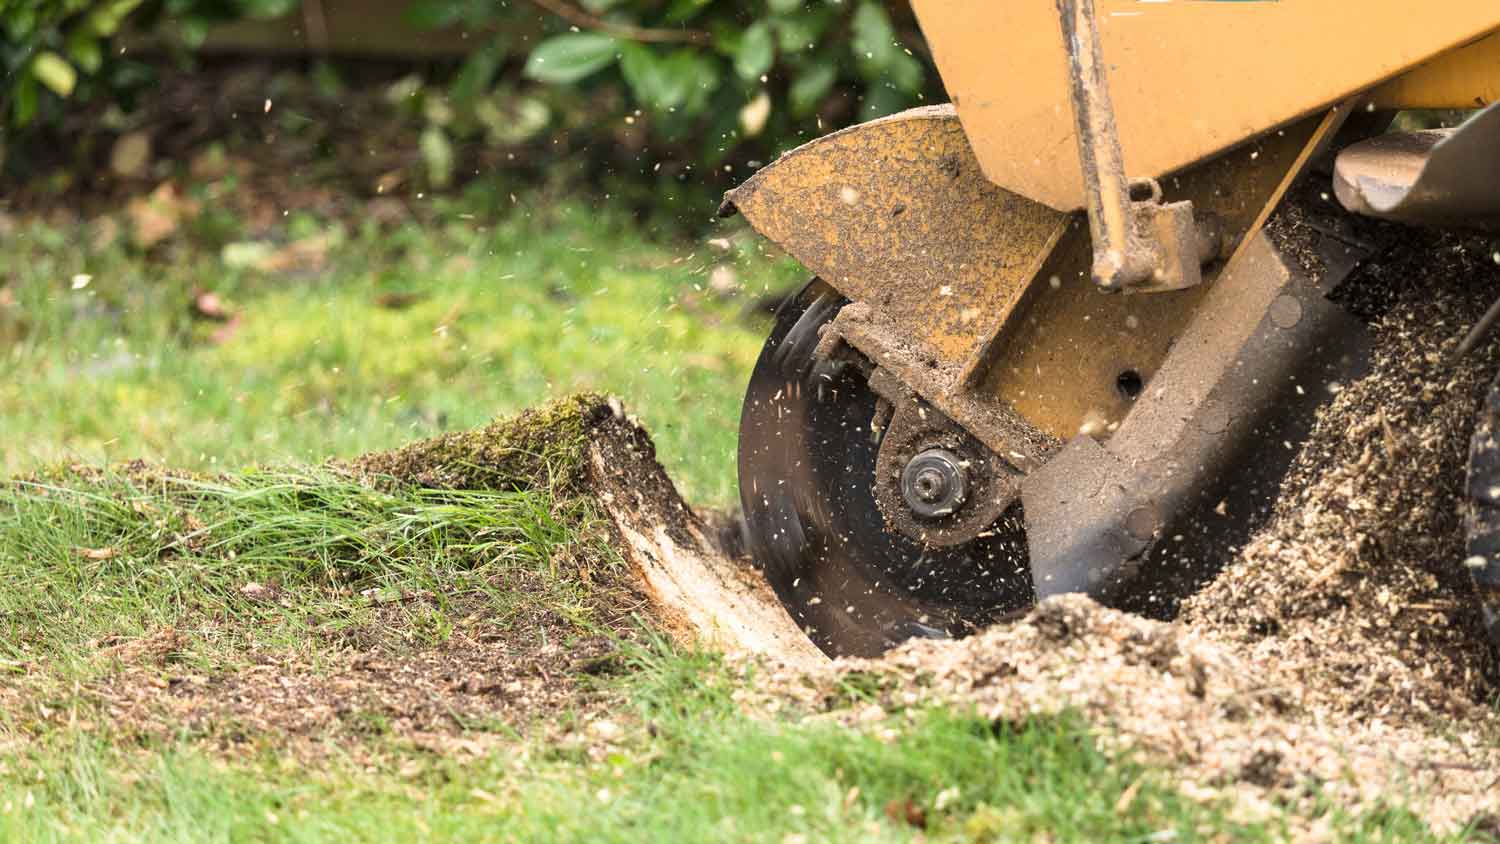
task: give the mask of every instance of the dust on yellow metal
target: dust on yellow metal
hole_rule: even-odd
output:
[[[1111,94],[1124,153],[1127,176],[1157,178],[1391,78],[1420,63],[1500,29],[1500,3],[1495,0],[1430,0],[1415,11],[1410,0],[1240,0],[1096,0]],[[1081,208],[1084,196],[1068,88],[1065,53],[1054,0],[914,0],[913,6],[984,174],[999,186],[1062,211]],[[1476,62],[1458,85],[1493,91],[1500,67]]]
[[[1118,389],[1121,377],[1128,373],[1147,385],[1198,311],[1219,276],[1235,265],[1244,243],[1228,263],[1205,270],[1207,283],[1190,289],[1135,296],[1102,296],[1088,276],[1091,257],[1087,225],[1070,230],[1052,253],[991,344],[982,389],[1005,400],[1033,426],[1064,441],[1084,432],[1103,440],[1131,409],[1132,401]],[[1198,210],[1218,215],[1229,232],[1252,235],[1305,159],[1304,151],[1338,127],[1339,121],[1314,116],[1260,138],[1240,152],[1197,164],[1167,179],[1164,187],[1172,199],[1189,199]],[[1245,316],[1253,324],[1260,316],[1249,312]]]
[[[1002,322],[1065,227],[1068,216],[999,188],[984,179],[951,105],[914,109],[823,136],[786,154],[726,195],[726,205],[740,211],[758,230],[850,299],[866,302],[889,316],[920,358],[957,363],[970,358]]]

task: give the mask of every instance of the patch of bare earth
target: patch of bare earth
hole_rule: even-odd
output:
[[[570,711],[587,721],[609,703],[579,679],[611,669],[615,645],[605,637],[579,637],[559,620],[527,619],[496,630],[473,618],[440,644],[413,648],[396,645],[389,630],[371,634],[368,641],[313,658],[292,651],[236,654],[236,668],[204,671],[178,658],[186,634],[167,628],[147,638],[107,645],[116,659],[108,669],[70,691],[74,700],[86,706],[49,709],[44,701],[33,702],[43,719],[89,731],[106,727],[111,735],[163,739],[187,736],[222,751],[255,750],[270,745],[299,758],[318,757],[335,748],[359,756],[372,738],[455,755],[479,754],[559,712]],[[410,621],[392,616],[381,622],[397,629]]]

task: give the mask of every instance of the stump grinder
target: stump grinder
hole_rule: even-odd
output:
[[[1267,512],[1315,410],[1368,362],[1368,327],[1336,302],[1341,282],[1403,225],[1500,229],[1500,5],[1493,0],[1436,0],[1417,9],[1404,0],[1008,0],[915,0],[913,5],[953,104],[918,108],[835,132],[787,153],[726,195],[723,213],[738,213],[817,276],[781,309],[750,380],[741,419],[740,485],[749,549],[792,617],[830,655],[873,655],[913,636],[957,636],[1058,593],[1084,592],[1113,605],[1166,617]],[[1500,396],[1482,407],[1470,455],[1469,567],[1493,634],[1500,626]],[[1419,108],[1471,111],[1457,128],[1391,132],[1396,113]],[[1500,315],[1499,302],[1465,346]]]

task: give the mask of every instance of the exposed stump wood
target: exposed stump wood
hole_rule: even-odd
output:
[[[656,607],[658,622],[681,643],[708,645],[726,653],[766,656],[786,664],[810,666],[828,661],[782,607],[772,590],[747,560],[729,559],[715,547],[705,523],[686,505],[656,459],[650,439],[640,427],[616,417],[603,423],[589,445],[589,467],[592,487],[620,540],[616,545],[640,578],[640,586]]]
[[[789,665],[821,664],[828,660],[786,613],[767,584],[746,560],[731,559],[717,549],[703,520],[688,507],[656,459],[654,446],[647,432],[626,417],[618,401],[596,394],[574,395],[471,431],[455,432],[358,459],[353,467],[378,478],[432,488],[532,489],[549,487],[559,496],[597,499],[618,539],[615,546],[632,568],[636,586],[651,603],[656,623],[683,645],[704,644],[729,654],[767,656]]]

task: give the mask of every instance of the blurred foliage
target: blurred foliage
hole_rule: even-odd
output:
[[[390,190],[387,171],[410,190],[443,190],[499,170],[555,181],[554,171],[565,170],[606,195],[687,220],[704,220],[716,193],[791,146],[852,123],[944,97],[908,4],[888,0],[401,0],[414,41],[437,29],[460,30],[474,49],[450,60],[382,60],[378,65],[321,61],[296,66],[319,94],[284,100],[274,84],[239,92],[234,75],[193,52],[219,23],[297,13],[301,0],[0,0],[0,160],[7,176],[34,194],[62,195],[102,171],[124,181],[165,177],[167,161],[195,161],[210,138],[252,132],[264,142],[311,144],[322,157],[349,156],[357,136],[378,136],[380,175],[358,174],[356,189]],[[181,78],[201,74],[226,85],[185,86]],[[274,98],[278,112],[248,117]],[[318,173],[331,168],[308,153]]]
[[[407,6],[407,22],[419,28],[457,27],[487,35],[442,91],[427,84],[413,88],[411,100],[427,119],[421,151],[431,183],[440,187],[453,177],[454,148],[477,141],[510,145],[542,138],[587,154],[615,177],[654,187],[656,207],[695,217],[706,207],[696,189],[720,190],[786,149],[839,127],[945,97],[908,3],[873,0],[551,0],[518,0],[508,4],[479,0],[414,0]]]
[[[769,157],[790,145],[855,121],[888,114],[940,95],[937,78],[929,63],[908,4],[863,0],[589,0],[536,0],[499,4],[478,0],[413,0],[407,19],[418,27],[458,26],[490,33],[486,46],[472,54],[454,79],[448,99],[457,119],[429,136],[424,153],[440,173],[444,140],[451,136],[539,131],[550,124],[541,101],[507,98],[509,111],[486,96],[508,64],[521,59],[524,78],[581,94],[600,138],[637,151],[655,145],[657,154],[643,157],[654,168],[666,151],[709,171],[734,156],[744,161]],[[539,36],[534,25],[539,11],[546,21]]]
[[[268,18],[282,16],[297,7],[299,0],[0,0],[0,65],[4,74],[0,86],[0,124],[7,133],[42,120],[55,119],[69,102],[87,99],[101,91],[116,99],[127,100],[151,81],[150,67],[109,46],[127,22],[142,28],[166,25],[189,47],[201,44],[212,25],[245,18]]]

